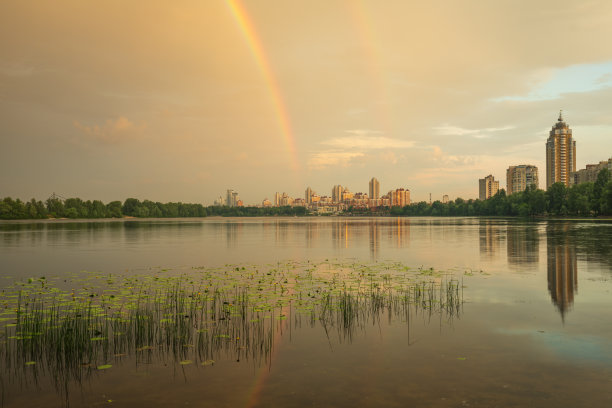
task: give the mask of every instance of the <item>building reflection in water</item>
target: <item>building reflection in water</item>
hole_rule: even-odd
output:
[[[480,220],[479,233],[479,239],[480,255],[485,257],[492,258],[496,256],[500,249],[501,235],[500,230],[501,226],[495,222],[490,220]]]
[[[563,320],[567,311],[571,309],[574,299],[574,295],[577,291],[577,272],[576,245],[570,234],[570,224],[565,224],[553,225],[549,224],[547,228],[547,262],[548,288],[553,302],[559,311]]]
[[[306,244],[307,248],[312,248],[314,243],[319,239],[319,223],[315,222],[309,222],[304,226],[306,226],[305,230],[306,238]]]
[[[380,238],[381,232],[380,227],[376,219],[369,219],[369,241],[371,260],[377,260],[379,256],[380,252]]]
[[[508,225],[506,237],[507,243],[507,261],[510,266],[515,266],[523,268],[536,268],[539,261],[539,245],[540,235],[537,226],[521,225]]]
[[[240,222],[234,222],[230,221],[225,224],[226,238],[226,242],[227,248],[236,248],[238,238],[241,233],[244,225]]]
[[[332,241],[335,248],[349,248],[349,231],[348,220],[343,219],[333,220],[331,234],[332,232]]]
[[[410,220],[407,218],[402,218],[398,217],[389,227],[389,239],[390,243],[393,243],[396,248],[403,248],[409,244],[410,234]]]

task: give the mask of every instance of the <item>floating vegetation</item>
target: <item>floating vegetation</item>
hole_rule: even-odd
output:
[[[289,262],[272,265],[227,265],[221,268],[198,267],[180,270],[157,269],[146,275],[120,275],[84,272],[69,279],[31,278],[5,286],[0,295],[0,357],[2,361],[1,377],[23,383],[44,374],[53,378],[56,388],[67,396],[70,382],[80,383],[87,377],[120,365],[123,359],[131,359],[138,364],[160,361],[189,369],[202,366],[207,369],[224,360],[250,361],[259,366],[269,360],[277,335],[294,326],[321,324],[328,336],[349,342],[356,333],[386,318],[391,323],[410,324],[411,316],[420,316],[428,321],[434,315],[449,322],[461,314],[463,301],[462,285],[452,274],[426,269],[412,269],[400,263],[378,263],[372,265],[326,261],[318,264]]]

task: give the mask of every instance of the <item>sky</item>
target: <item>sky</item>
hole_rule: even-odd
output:
[[[578,168],[612,157],[612,34],[612,1],[391,1],[342,0],[68,1],[0,1],[0,197],[47,199],[53,192],[61,196],[108,201],[132,198],[210,204],[230,188],[236,190],[245,204],[257,204],[279,192],[302,198],[308,185],[320,195],[331,195],[332,186],[341,184],[353,192],[368,192],[368,180],[378,178],[381,193],[398,188],[410,188],[412,201],[459,197],[478,198],[478,179],[491,174],[505,187],[505,172],[509,165],[532,164],[539,167],[541,189],[545,187],[545,141],[561,110],[575,137]]]

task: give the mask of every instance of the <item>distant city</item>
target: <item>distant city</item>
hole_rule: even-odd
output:
[[[280,207],[284,206],[305,207],[314,212],[321,213],[333,213],[345,210],[350,207],[364,209],[368,208],[404,206],[411,204],[409,188],[395,188],[380,196],[380,182],[374,176],[369,182],[368,193],[361,192],[353,193],[346,187],[339,185],[332,186],[331,196],[318,194],[308,186],[305,191],[305,198],[294,198],[285,193],[276,192],[272,201],[266,198],[257,207]],[[587,164],[585,169],[576,170],[576,143],[573,139],[572,131],[560,112],[557,122],[553,125],[546,143],[546,189],[558,182],[564,183],[567,187],[587,182],[595,182],[600,171],[606,169],[612,172],[612,157],[595,164]],[[530,186],[539,187],[538,167],[530,164],[510,165],[506,171],[506,194],[509,195],[524,191]],[[479,200],[486,200],[494,196],[500,191],[499,182],[492,174],[478,180]],[[214,202],[214,206],[241,207],[245,205],[236,191],[228,188],[225,197],[221,196]],[[443,194],[441,203],[449,203],[449,195]],[[430,192],[429,204],[433,203]]]

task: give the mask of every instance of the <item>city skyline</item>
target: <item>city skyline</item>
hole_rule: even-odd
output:
[[[145,4],[105,2],[94,4],[61,0],[53,3],[5,2],[0,5],[0,171],[0,195],[24,199],[58,195],[108,201],[133,197],[143,200],[212,203],[231,187],[245,204],[259,203],[279,189],[294,197],[302,197],[307,186],[320,193],[339,183],[355,192],[368,192],[367,182],[374,175],[381,181],[380,194],[396,188],[410,188],[412,202],[448,197],[478,198],[476,180],[490,174],[502,181],[509,166],[527,163],[538,167],[543,189],[546,165],[544,146],[560,108],[577,141],[576,170],[612,156],[612,119],[607,108],[612,101],[612,56],[598,40],[612,36],[612,4],[605,2],[489,3],[474,1],[443,5],[409,1],[367,2],[315,0],[298,5],[269,0],[186,3],[149,2]]]

